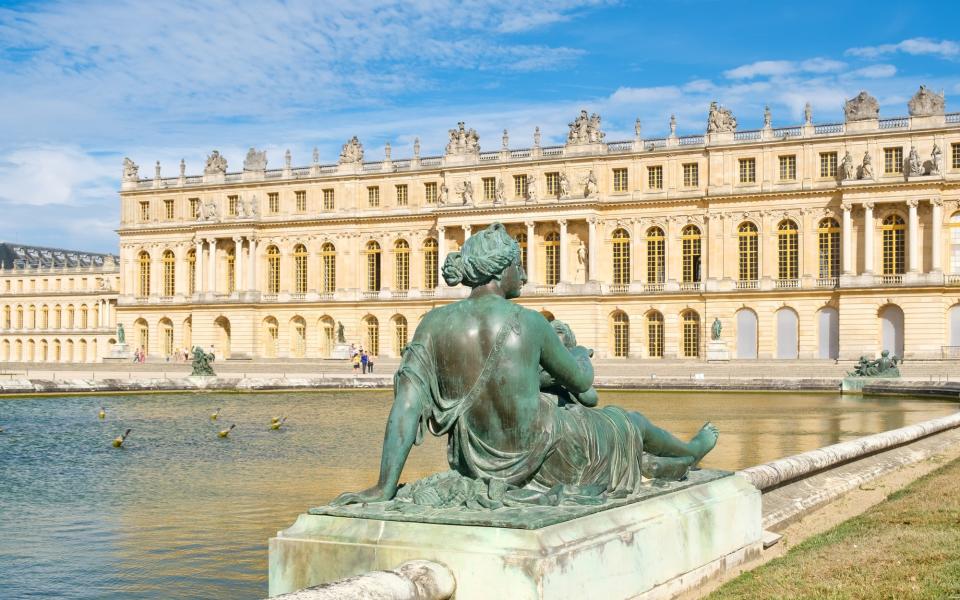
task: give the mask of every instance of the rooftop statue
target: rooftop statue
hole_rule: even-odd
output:
[[[352,136],[342,147],[339,159],[339,164],[357,164],[362,163],[364,154],[363,147],[357,136]]]
[[[218,150],[213,150],[211,154],[207,157],[204,170],[204,174],[211,175],[221,175],[226,173],[227,167],[227,160],[220,154]]]
[[[568,124],[569,130],[567,141],[567,145],[602,143],[606,134],[601,130],[601,117],[596,113],[589,116],[587,110],[581,110],[579,115],[573,122]]]
[[[866,91],[861,91],[858,95],[853,98],[846,101],[844,107],[845,121],[850,122],[874,119],[878,119],[879,115],[879,104],[877,100]]]
[[[710,102],[707,129],[707,133],[734,132],[737,127],[737,121],[730,110],[720,106],[716,101]]]
[[[449,130],[449,141],[446,147],[446,155],[458,155],[477,154],[480,150],[478,134],[474,128],[465,129],[465,123],[460,121],[457,128]]]
[[[853,371],[847,374],[851,377],[900,377],[900,373],[897,364],[900,360],[895,356],[890,356],[889,350],[882,350],[880,359],[871,360],[864,356],[861,356]]]
[[[398,493],[400,475],[411,447],[421,442],[425,432],[447,436],[449,470],[404,487],[401,495],[420,505],[496,508],[508,505],[602,504],[608,499],[629,497],[640,492],[642,471],[648,468],[678,479],[716,445],[718,430],[709,422],[687,443],[657,427],[639,413],[611,406],[598,408],[589,350],[564,333],[567,346],[543,315],[510,301],[518,297],[527,277],[520,263],[520,247],[497,222],[466,240],[461,251],[449,253],[441,270],[448,285],[464,284],[472,289],[468,298],[429,311],[404,352],[394,380],[394,402],[386,428],[378,483],[366,490],[341,494],[333,504],[390,502]],[[644,453],[658,457],[644,465]]]
[[[124,157],[123,166],[122,181],[138,181],[138,170],[139,168],[137,164],[127,157]]]
[[[267,166],[267,161],[266,150],[258,151],[251,147],[247,153],[243,165],[243,171],[264,171]]]
[[[214,376],[216,375],[212,368],[211,364],[215,359],[214,353],[206,353],[200,346],[194,346],[193,350],[192,371],[191,376]]]
[[[932,116],[945,114],[945,97],[943,93],[937,94],[927,89],[925,85],[921,85],[919,89],[908,103],[908,108],[910,116]]]

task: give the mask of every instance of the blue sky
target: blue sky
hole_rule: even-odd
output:
[[[530,146],[534,127],[541,126],[545,144],[563,141],[567,124],[581,107],[602,115],[608,140],[631,139],[635,118],[641,118],[645,138],[665,134],[670,114],[676,114],[680,134],[703,132],[707,106],[714,98],[733,110],[743,128],[759,127],[765,103],[771,107],[775,126],[801,122],[804,102],[812,102],[816,123],[842,120],[842,100],[866,88],[880,100],[882,116],[906,115],[906,102],[921,83],[947,94],[947,111],[960,111],[960,35],[955,29],[960,6],[948,1],[921,5],[896,2],[752,2],[706,1],[620,2],[563,0],[505,3],[476,0],[354,0],[342,3],[298,0],[242,2],[189,0],[73,2],[0,2],[0,240],[116,252],[120,165],[128,155],[150,176],[158,159],[165,175],[175,175],[180,158],[186,159],[188,173],[200,173],[206,153],[217,147],[237,170],[248,146],[266,149],[271,166],[281,166],[284,149],[291,148],[294,165],[308,165],[312,148],[318,146],[322,163],[335,162],[341,143],[358,134],[370,160],[382,157],[384,142],[392,142],[394,159],[411,155],[412,138],[420,136],[424,156],[442,151],[447,131],[461,119],[480,132],[482,149],[498,149],[503,128],[509,128],[512,148]]]

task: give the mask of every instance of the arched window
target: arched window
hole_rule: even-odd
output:
[[[528,262],[527,263],[528,249],[528,239],[526,233],[519,233],[514,237],[520,248],[520,264],[526,269]]]
[[[739,271],[739,281],[756,281],[758,278],[758,231],[756,226],[751,222],[743,222],[738,229]]]
[[[401,315],[397,315],[394,319],[394,350],[395,356],[400,356],[403,350],[406,346],[408,342],[408,324],[406,318]]]
[[[23,344],[21,340],[17,339],[14,346],[15,350],[14,359],[17,363],[23,361]]]
[[[395,262],[394,283],[394,289],[398,291],[405,291],[409,289],[409,266],[410,250],[408,242],[402,239],[396,241],[394,245]]]
[[[432,238],[428,238],[424,243],[423,247],[424,257],[424,289],[431,290],[437,288],[438,276],[438,244],[436,240]]]
[[[622,311],[616,311],[612,316],[612,353],[614,357],[621,357],[625,358],[629,356],[629,317]]]
[[[647,314],[647,349],[649,358],[662,358],[664,350],[663,336],[664,324],[663,315],[657,311],[652,311]]]
[[[33,362],[36,360],[35,341],[31,338],[27,343],[28,354],[27,355],[27,362]]]
[[[688,310],[681,314],[682,332],[682,348],[683,356],[689,358],[699,357],[700,353],[700,319],[698,313],[692,310]]]
[[[47,362],[49,359],[49,353],[48,342],[45,340],[41,340],[40,347],[40,360],[43,362]]]
[[[839,317],[837,309],[830,307],[825,307],[817,312],[818,330],[818,358],[825,359],[837,359],[839,356]]]
[[[74,341],[71,339],[67,339],[65,343],[65,362],[74,362]]]
[[[22,305],[18,305],[16,309],[16,329],[24,329],[24,310]]]
[[[87,329],[88,325],[88,309],[86,305],[81,305],[79,312],[79,329]]]
[[[75,329],[75,311],[73,305],[68,305],[66,308],[66,320],[65,327],[68,329]]]
[[[216,345],[216,356],[229,359],[231,355],[231,351],[232,329],[230,321],[225,316],[221,316],[214,320],[214,328],[217,342]]]
[[[60,362],[62,358],[62,354],[61,343],[59,339],[55,339],[53,342],[53,362]]]
[[[135,332],[138,348],[142,350],[143,352],[148,353],[150,348],[149,339],[149,330],[147,322],[143,319],[138,319],[135,323]],[[72,361],[72,349],[70,353]]]
[[[950,269],[952,274],[960,274],[960,212],[954,212],[949,219],[950,243]]]
[[[146,297],[150,295],[150,256],[148,252],[143,251],[139,253],[138,260],[139,271],[138,284],[138,297]]]
[[[663,230],[659,227],[650,227],[646,233],[647,267],[647,275],[646,280],[648,284],[657,284],[665,282],[665,238]]]
[[[332,294],[336,291],[336,247],[330,242],[325,242],[321,248],[321,254],[323,269],[323,293]]]
[[[881,349],[889,351],[893,355],[903,359],[904,345],[904,315],[903,311],[899,306],[892,304],[888,304],[881,308],[878,313],[881,323]]]
[[[631,278],[630,272],[631,258],[630,236],[628,232],[621,228],[617,228],[612,235],[613,284],[622,286],[629,285]]]
[[[3,325],[4,329],[12,329],[12,311],[10,305],[5,305],[3,311]]]
[[[778,279],[797,279],[799,270],[798,267],[799,253],[798,248],[798,228],[795,222],[791,220],[784,220],[779,223],[777,232],[778,248]]]
[[[197,258],[195,249],[190,249],[187,254],[188,278],[188,294],[193,295],[196,291],[196,270]]]
[[[735,313],[736,339],[736,358],[741,359],[754,359],[758,358],[758,319],[756,313],[752,310],[748,308],[742,308]]]
[[[182,325],[182,341],[183,347],[188,349],[192,348],[192,316],[185,319]]]
[[[881,224],[882,236],[882,259],[883,275],[899,275],[904,273],[905,269],[905,222],[899,215],[893,214],[885,217]]]
[[[684,227],[681,233],[682,249],[682,281],[688,283],[701,282],[701,249],[702,245],[700,229],[696,226],[691,224]]]
[[[36,313],[37,313],[35,305],[30,305],[28,309],[28,314],[27,329],[36,329]]]
[[[160,322],[158,327],[162,346],[161,350],[164,357],[168,357],[172,355],[174,351],[174,331],[172,321],[164,317]]]
[[[267,293],[274,294],[279,293],[280,287],[280,252],[278,246],[272,245],[266,249],[267,267]]]
[[[170,250],[166,250],[162,255],[163,271],[163,296],[170,297],[174,295],[175,291],[175,275],[176,261],[174,253]]]
[[[49,328],[49,308],[47,305],[43,305],[40,312],[40,328],[45,330]]]
[[[776,311],[776,353],[775,357],[779,359],[794,359],[798,358],[799,335],[799,322],[797,313],[791,308],[785,307]]]
[[[551,232],[546,235],[545,242],[546,284],[550,286],[556,285],[559,281],[559,271],[560,267],[559,252],[559,234],[556,232]]]
[[[264,330],[265,334],[264,341],[264,355],[268,358],[276,358],[278,353],[279,326],[277,320],[272,317],[267,317],[264,321]]]
[[[62,309],[60,305],[55,305],[54,310],[54,316],[53,329],[62,329]]]
[[[321,334],[320,341],[320,352],[322,357],[329,358],[333,350],[336,338],[335,335],[335,324],[332,318],[328,316],[324,316],[319,320]]]
[[[379,356],[379,326],[378,321],[374,316],[369,316],[365,319],[366,333],[366,339],[365,350],[372,356]]]
[[[371,292],[376,291],[380,291],[381,287],[381,246],[375,241],[371,241],[366,244],[367,272],[366,290]]]
[[[819,271],[819,278],[824,279],[840,277],[840,227],[837,221],[831,218],[825,218],[820,221],[818,229]]]
[[[305,320],[301,317],[294,317],[291,321],[291,352],[294,358],[302,358],[306,356],[306,347],[307,333]]]
[[[308,287],[308,254],[305,244],[297,244],[294,248],[293,256],[294,258],[294,271],[295,293],[306,294]]]
[[[227,249],[226,254],[226,270],[225,268],[226,290],[227,293],[233,293],[236,289],[236,253],[237,249],[235,247]]]

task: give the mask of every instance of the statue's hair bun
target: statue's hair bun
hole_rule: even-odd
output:
[[[460,252],[452,252],[447,255],[442,268],[442,275],[446,283],[450,286],[457,286],[463,279],[464,274],[463,267],[463,260]]]

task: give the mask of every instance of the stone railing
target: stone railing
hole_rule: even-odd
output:
[[[845,128],[843,123],[838,123],[834,124],[823,124],[814,126],[814,135],[827,135],[832,134],[843,133]]]
[[[747,141],[760,140],[762,135],[762,130],[745,130],[743,131],[738,131],[734,132],[734,141]]]
[[[759,280],[739,280],[735,282],[735,289],[759,289]]]
[[[960,275],[944,275],[944,281],[945,285],[955,286],[960,285]]]
[[[291,593],[274,596],[270,600],[448,600],[453,598],[456,590],[456,580],[449,568],[441,564],[424,560],[412,560],[404,563],[392,570],[370,572],[346,579],[299,590]]]
[[[816,287],[821,288],[835,288],[839,287],[839,278],[836,277],[832,278],[818,278],[816,281]]]
[[[879,129],[887,129],[908,128],[910,124],[910,120],[909,117],[895,117],[897,118],[880,119],[878,122]]]
[[[799,279],[793,278],[787,279],[775,279],[775,287],[779,289],[800,288],[800,283]]]
[[[960,123],[960,111],[955,113],[947,113],[945,116],[945,122],[949,124],[953,124]]]

